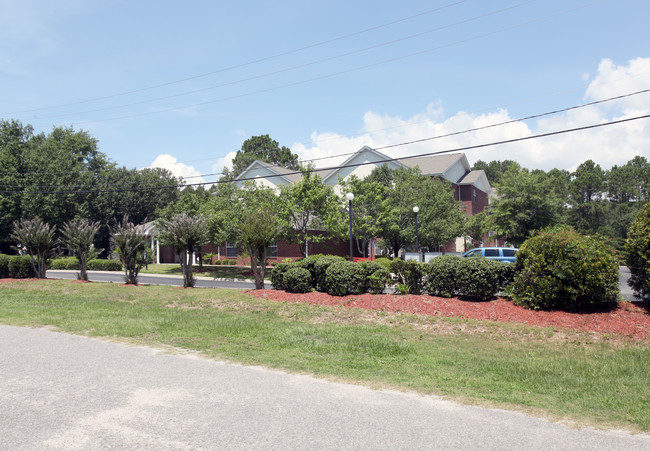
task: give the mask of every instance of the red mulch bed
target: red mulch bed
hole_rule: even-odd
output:
[[[248,293],[261,298],[282,302],[298,303],[302,302],[320,305],[351,307],[364,309],[449,317],[459,317],[506,322],[514,322],[543,327],[558,327],[607,334],[614,334],[633,337],[641,340],[650,338],[650,304],[641,302],[621,302],[616,309],[607,312],[587,313],[571,313],[559,311],[532,311],[516,305],[503,297],[487,302],[468,301],[455,298],[443,298],[426,295],[374,295],[368,294],[337,297],[326,293],[314,292],[303,294],[297,294],[276,290],[249,290]],[[0,279],[0,283],[24,281],[37,281],[46,279]]]
[[[247,292],[261,298],[282,302],[297,303],[302,302],[323,305],[349,307],[436,316],[459,317],[506,322],[514,322],[543,327],[557,327],[594,332],[604,334],[610,333],[633,337],[637,339],[646,339],[650,337],[650,304],[641,302],[621,302],[615,310],[595,313],[571,313],[559,311],[534,311],[515,305],[504,297],[487,302],[466,301],[455,298],[449,299],[426,295],[374,295],[368,294],[337,297],[318,292],[295,294],[277,290],[251,290]]]

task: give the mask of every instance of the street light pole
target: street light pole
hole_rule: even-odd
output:
[[[418,235],[418,217],[419,207],[414,205],[413,210],[413,211],[415,215],[415,230],[416,240],[415,242],[416,246],[416,250],[418,253],[418,261],[421,261],[421,257],[420,253]]]
[[[352,201],[354,198],[354,194],[350,192],[349,192],[345,195],[349,202],[349,230],[350,252],[350,261],[353,262],[353,246],[352,225]]]

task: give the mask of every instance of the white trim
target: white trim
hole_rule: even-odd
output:
[[[348,164],[360,155],[364,153],[369,152],[377,156],[382,160],[391,160],[374,163],[378,166],[384,164],[393,163],[397,165],[402,167],[406,167],[405,165],[394,159],[386,155],[367,146],[364,146],[347,159],[335,169],[326,176],[322,178],[322,182],[326,184],[328,179],[337,174],[343,169],[345,169],[347,164]]]

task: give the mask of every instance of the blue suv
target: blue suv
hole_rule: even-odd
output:
[[[483,248],[476,248],[469,251],[462,255],[463,258],[474,257],[482,257],[503,262],[511,263],[515,263],[516,258],[515,256],[518,249],[514,248],[494,247],[485,247]]]

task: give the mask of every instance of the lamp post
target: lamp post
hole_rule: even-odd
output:
[[[349,229],[350,251],[350,261],[353,262],[353,247],[352,226],[352,201],[354,198],[354,194],[350,192],[349,192],[345,195],[349,202]]]
[[[415,229],[416,241],[415,239],[416,250],[418,253],[418,261],[421,261],[421,257],[420,253],[418,235],[418,217],[419,207],[414,205],[413,210],[415,217]]]

